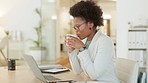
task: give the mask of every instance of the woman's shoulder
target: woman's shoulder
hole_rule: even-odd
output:
[[[97,37],[96,39],[101,39],[107,40],[111,40],[111,38],[103,33],[102,32],[101,30],[98,30],[96,34],[96,38]]]
[[[112,39],[108,36],[102,33],[100,36],[99,35],[96,41],[96,45],[97,44],[100,46],[104,45],[102,46],[108,46],[113,45],[113,43]]]
[[[111,43],[112,39],[110,37],[102,33],[101,34],[97,39],[97,41],[110,41]]]

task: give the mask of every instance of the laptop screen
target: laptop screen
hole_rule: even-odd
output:
[[[45,82],[46,82],[45,78],[44,77],[37,64],[33,57],[33,56],[28,55],[24,55],[24,57],[28,64],[34,75],[39,79]]]

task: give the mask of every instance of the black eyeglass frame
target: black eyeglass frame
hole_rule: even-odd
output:
[[[79,27],[87,22],[83,22],[83,23],[75,25],[73,28],[76,30],[79,30]]]

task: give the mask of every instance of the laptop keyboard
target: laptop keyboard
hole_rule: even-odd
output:
[[[61,80],[57,78],[52,76],[44,76],[46,80],[50,81],[55,80]]]
[[[58,78],[51,76],[44,76],[47,82],[50,83],[58,83],[56,82],[61,83],[61,82],[64,83],[73,83],[75,81],[71,80],[62,80]]]

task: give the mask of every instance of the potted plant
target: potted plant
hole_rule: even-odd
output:
[[[34,39],[29,39],[36,45],[32,47],[30,47],[30,52],[32,56],[33,56],[36,61],[41,61],[41,55],[43,54],[44,56],[46,49],[46,48],[42,46],[42,25],[41,21],[40,21],[38,26],[34,28],[37,36],[37,39],[32,40]],[[41,20],[41,13],[39,9],[37,8],[36,7],[35,11],[39,16]]]

